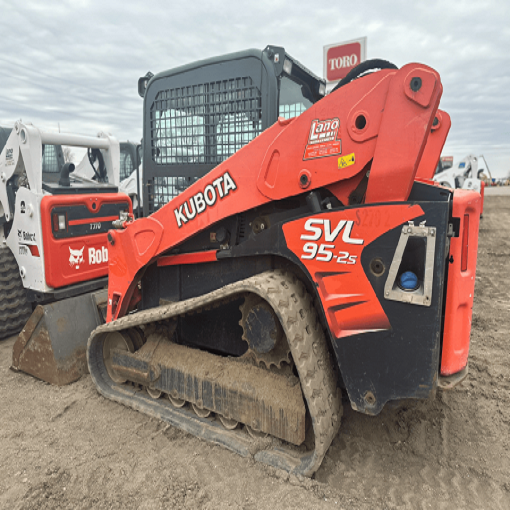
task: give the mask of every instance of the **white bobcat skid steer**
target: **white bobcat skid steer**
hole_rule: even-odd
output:
[[[119,170],[119,143],[110,136],[101,133],[97,138],[66,134],[44,132],[31,125],[17,122],[0,155],[0,338],[16,334],[23,328],[13,348],[13,367],[55,384],[66,384],[80,377],[86,370],[85,349],[88,335],[101,320],[97,305],[107,281],[108,264],[107,233],[113,222],[132,213],[131,203],[127,195],[118,192],[117,186]],[[43,147],[51,144],[90,148],[96,151],[101,163],[97,174],[92,180],[73,175],[74,165],[69,162],[53,169],[42,165]]]

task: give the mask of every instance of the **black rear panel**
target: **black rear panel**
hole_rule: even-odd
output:
[[[49,215],[52,219],[52,231],[54,238],[58,239],[78,237],[108,232],[112,228],[112,222],[119,219],[120,211],[129,211],[129,205],[127,201],[125,202],[103,204],[97,213],[91,213],[85,205],[81,205],[57,207],[52,208]],[[55,215],[66,215],[67,230],[63,231],[57,229],[53,219]]]
[[[401,227],[391,230],[377,239],[363,250],[361,261],[364,270],[391,325],[391,330],[368,332],[339,339],[332,339],[334,348],[345,385],[352,403],[357,410],[369,414],[378,414],[386,402],[406,398],[427,398],[436,386],[440,357],[443,292],[445,281],[446,249],[449,208],[449,202],[420,203],[426,215],[415,220],[416,224],[425,220],[427,225],[436,226],[436,241],[431,306],[421,306],[385,299],[384,288],[388,273],[401,233]],[[370,267],[372,261],[379,259],[387,270],[380,276],[376,276]],[[423,267],[419,254],[420,249],[417,245],[414,249],[416,257],[409,261]],[[405,253],[402,264],[406,263]]]

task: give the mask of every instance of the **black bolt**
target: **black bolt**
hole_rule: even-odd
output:
[[[365,402],[369,405],[372,406],[376,403],[376,399],[374,395],[371,391],[367,391],[364,397]]]
[[[411,80],[410,87],[413,92],[415,92],[419,91],[422,85],[422,79],[419,77],[413,77]]]
[[[300,181],[302,185],[304,185],[308,184],[308,176],[306,174],[302,174],[300,178]]]
[[[113,236],[109,233],[107,234],[107,238],[110,244],[113,246],[115,243]]]
[[[370,264],[370,268],[373,274],[377,276],[381,276],[385,271],[385,267],[381,259],[377,258],[373,258]]]

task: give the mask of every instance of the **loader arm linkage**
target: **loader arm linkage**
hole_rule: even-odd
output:
[[[321,188],[329,188],[344,204],[366,173],[370,169],[365,203],[405,201],[409,195],[435,116],[442,92],[439,74],[425,65],[409,64],[398,70],[383,70],[346,85],[321,100],[298,117],[288,120],[282,119],[186,190],[151,216],[132,223],[123,231],[110,232],[109,261],[108,321],[125,315],[132,295],[144,267],[163,253],[219,220],[266,203]]]

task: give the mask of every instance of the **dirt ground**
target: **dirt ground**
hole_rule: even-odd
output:
[[[105,399],[97,393],[89,375],[67,387],[53,387],[35,379],[9,370],[14,338],[0,343],[0,509],[142,509],[185,508],[216,509],[350,509],[510,509],[510,212],[510,196],[486,197],[484,218],[481,223],[469,376],[461,386],[448,393],[439,392],[434,399],[406,404],[397,409],[386,409],[376,418],[353,412],[345,401],[342,426],[321,467],[312,480],[298,478],[240,457],[220,447],[210,445],[172,427]]]

